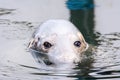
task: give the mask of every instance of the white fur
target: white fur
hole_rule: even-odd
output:
[[[41,25],[35,33],[33,38],[37,43],[37,48],[41,48],[42,44],[46,41],[47,41],[54,45],[47,51],[49,52],[44,52],[48,57],[50,61],[56,64],[63,63],[67,63],[76,62],[80,61],[81,58],[80,57],[82,52],[86,50],[87,46],[87,44],[84,39],[82,35],[78,29],[70,22],[65,20],[49,20],[47,21]],[[81,41],[81,45],[80,48],[76,47],[74,44],[75,41]],[[39,36],[40,40],[38,41],[36,41]],[[33,43],[32,41],[31,43]]]

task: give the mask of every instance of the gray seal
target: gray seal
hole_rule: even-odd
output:
[[[37,52],[33,54],[35,55],[34,56],[38,59],[35,59],[39,62],[43,62],[42,61],[50,65],[51,64],[68,63],[79,62],[81,59],[81,54],[85,52],[88,47],[88,45],[80,31],[70,22],[66,20],[57,19],[55,20],[49,20],[40,25],[41,26],[37,29],[33,35],[33,36],[29,44],[29,49],[35,50]],[[47,63],[46,62],[47,60],[49,62]]]

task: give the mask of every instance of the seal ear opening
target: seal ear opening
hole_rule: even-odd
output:
[[[82,43],[83,52],[84,51],[86,51],[87,50],[89,46],[87,42],[85,40],[83,36],[79,31],[77,34],[79,37]]]

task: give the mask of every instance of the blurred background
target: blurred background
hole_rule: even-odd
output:
[[[57,80],[97,80],[95,79],[101,80],[99,79],[113,80],[120,79],[120,44],[120,10],[120,0],[0,0],[0,80],[19,80],[17,79],[24,80]],[[93,50],[86,52],[86,57],[81,64],[77,64],[75,68],[68,71],[67,70],[61,71],[62,70],[55,71],[51,70],[49,71],[41,69],[38,69],[38,66],[31,55],[27,50],[27,46],[32,34],[40,24],[49,19],[63,19],[71,21],[82,33],[84,36],[87,42],[92,46]]]

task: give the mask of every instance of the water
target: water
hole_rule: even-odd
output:
[[[0,0],[0,80],[119,80],[120,78],[120,54],[119,56],[120,50],[120,38],[119,23],[107,15],[106,14],[110,11],[102,12],[107,8],[111,9],[116,12],[112,12],[111,14],[119,14],[119,11],[116,11],[117,7],[115,6],[118,6],[115,0],[114,1],[114,5],[112,1],[113,0],[107,2],[103,4],[102,0],[96,1],[95,15],[93,15],[94,10],[93,9],[83,10],[68,10],[65,6],[65,2],[66,1],[62,0],[60,2],[53,0],[50,2],[47,0],[42,1],[42,0],[37,1],[31,0],[19,0],[21,1],[16,0],[13,4],[12,0],[3,0],[5,1]],[[55,18],[70,19],[81,31],[87,40],[90,44],[92,49],[88,50],[86,53],[82,62],[75,65],[74,68],[71,68],[71,65],[66,65],[70,67],[66,69],[64,68],[66,67],[61,64],[61,68],[51,68],[49,69],[41,66],[41,67],[35,62],[33,57],[30,53],[27,48],[27,46],[32,34],[41,23],[46,20],[51,18]],[[120,18],[116,15],[114,15],[118,17],[114,18],[118,21]],[[96,24],[94,22],[94,17],[92,16],[95,16]],[[109,3],[110,5],[108,6],[105,5]],[[112,23],[109,23],[109,18]],[[54,7],[56,4],[58,7]],[[101,14],[98,14],[100,10]],[[103,16],[105,18],[105,22],[103,18]],[[48,5],[46,6],[44,8],[44,5]],[[103,20],[100,19],[102,18]],[[81,21],[83,22],[78,22]],[[79,27],[82,26],[84,27]],[[107,27],[110,26],[109,28]]]

